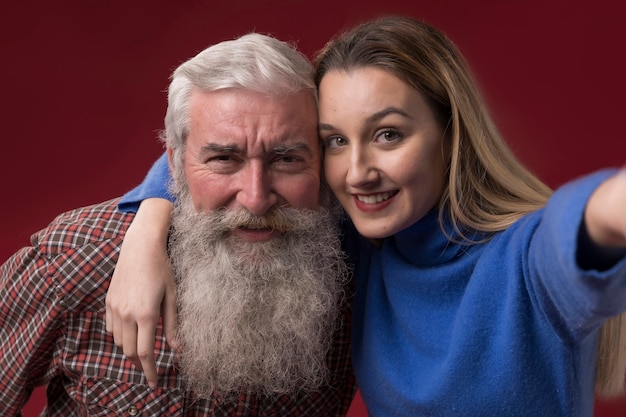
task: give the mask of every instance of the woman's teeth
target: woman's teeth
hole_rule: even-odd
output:
[[[386,200],[390,198],[394,193],[392,192],[386,192],[382,193],[373,195],[358,195],[356,196],[359,201],[364,203],[367,204],[373,204],[381,202]]]

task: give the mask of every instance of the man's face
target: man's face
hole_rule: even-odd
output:
[[[287,96],[273,97],[245,90],[229,89],[215,92],[193,91],[190,98],[190,126],[184,158],[184,172],[194,206],[199,212],[221,208],[232,209],[244,209],[254,215],[263,216],[272,208],[285,207],[316,209],[319,203],[320,173],[320,150],[317,131],[317,110],[313,95],[307,91]],[[264,241],[272,238],[273,230],[261,229],[239,228],[233,231],[239,238],[250,241]]]
[[[339,298],[348,271],[342,255],[336,216],[327,203],[320,205],[320,148],[318,140],[316,102],[310,91],[277,98],[235,89],[208,93],[194,90],[190,100],[190,126],[182,169],[175,169],[176,201],[169,247],[173,271],[178,283],[179,319],[178,335],[182,348],[179,352],[179,363],[182,374],[197,395],[206,396],[217,390],[223,393],[236,393],[242,387],[270,395],[318,388],[327,374],[325,358],[338,314]]]

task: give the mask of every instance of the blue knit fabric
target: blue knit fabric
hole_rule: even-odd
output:
[[[149,198],[163,198],[173,202],[173,198],[168,189],[171,178],[168,164],[167,153],[164,153],[153,165],[146,176],[143,182],[129,192],[125,194],[118,205],[118,209],[123,212],[136,212],[142,200]]]
[[[582,270],[576,264],[577,236],[586,201],[599,182],[611,173],[603,172],[568,185],[555,193],[546,208],[525,217],[487,243],[468,246],[449,242],[441,231],[434,211],[411,227],[385,240],[377,248],[362,241],[353,322],[353,359],[359,387],[371,417],[402,416],[592,416],[596,345],[599,327],[605,318],[626,309],[626,261],[622,260],[608,271]]]
[[[522,416],[527,417],[592,416],[595,355],[599,328],[605,319],[626,309],[626,260],[622,259],[608,270],[582,270],[576,263],[579,228],[587,200],[599,183],[615,171],[599,172],[568,184],[557,191],[544,209],[527,216],[483,244],[466,245],[450,242],[441,231],[434,211],[414,225],[375,246],[358,237],[350,223],[346,223],[344,244],[356,265],[356,295],[353,320],[353,358],[359,387],[371,417],[412,416]],[[124,196],[120,208],[134,212],[143,198],[164,196],[170,199],[165,184],[170,180],[166,160],[162,157],[153,167],[143,184]]]

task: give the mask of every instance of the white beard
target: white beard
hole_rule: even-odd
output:
[[[242,222],[263,220],[245,213],[226,210],[198,214],[187,192],[178,196],[178,204],[173,216],[170,245],[172,264],[178,287],[179,311],[178,339],[181,343],[180,360],[181,373],[197,396],[206,398],[216,391],[222,396],[234,395],[241,389],[248,389],[261,394],[270,395],[317,389],[327,378],[327,368],[325,359],[338,318],[343,286],[349,274],[341,251],[336,217],[323,207],[318,210],[276,209],[271,213],[279,218],[268,226],[283,233],[267,242],[247,242],[233,236],[230,231]]]

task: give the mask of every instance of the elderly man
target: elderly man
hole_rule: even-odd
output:
[[[347,290],[347,268],[340,250],[335,211],[321,185],[315,94],[309,61],[290,46],[268,36],[251,34],[210,47],[180,66],[172,75],[163,137],[174,179],[171,190],[176,197],[169,248],[179,298],[178,351],[167,345],[161,328],[157,328],[156,363],[159,386],[149,387],[140,369],[135,369],[105,329],[105,296],[123,238],[134,216],[117,210],[118,199],[64,213],[32,238],[32,245],[17,252],[1,267],[0,298],[0,328],[2,339],[0,405],[6,415],[18,415],[34,386],[47,384],[47,415],[130,415],[163,416],[227,415],[232,416],[267,415],[341,416],[346,414],[355,390],[349,354],[349,297],[340,298]]]

